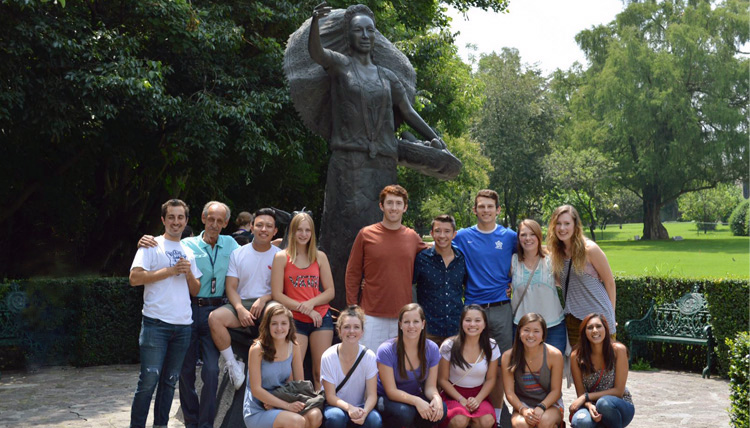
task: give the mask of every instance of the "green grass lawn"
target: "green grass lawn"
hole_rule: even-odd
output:
[[[633,236],[642,234],[642,224],[624,224],[621,230],[617,224],[609,225],[605,231],[596,230],[597,241],[607,256],[615,275],[642,275],[696,277],[729,277],[750,278],[750,237],[734,237],[727,226],[718,226],[716,231],[702,232],[698,233],[696,225],[692,223],[676,222],[664,223],[671,237],[682,236],[683,241],[636,241]]]

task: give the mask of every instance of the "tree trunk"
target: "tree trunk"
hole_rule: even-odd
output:
[[[592,241],[596,242],[595,230],[596,226],[595,223],[592,222],[589,227],[590,231],[590,237]]]
[[[669,235],[666,229],[662,224],[660,220],[660,211],[662,207],[661,198],[657,192],[644,190],[643,206],[644,214],[644,218],[643,239],[648,240],[669,239]]]

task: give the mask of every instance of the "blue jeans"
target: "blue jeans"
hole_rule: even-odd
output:
[[[575,428],[591,428],[595,427],[618,428],[626,427],[632,421],[635,412],[634,405],[618,397],[612,396],[603,396],[597,400],[595,404],[598,412],[602,417],[599,423],[594,422],[591,417],[588,409],[584,408],[578,410],[574,415],[571,422],[571,426]]]
[[[323,415],[325,421],[324,426],[327,428],[382,428],[383,424],[382,419],[379,412],[375,409],[369,412],[362,426],[352,423],[347,412],[338,407],[326,405]]]
[[[218,362],[220,354],[212,339],[208,322],[208,315],[219,306],[200,306],[192,303],[192,317],[193,321],[189,346],[186,352],[180,375],[179,390],[179,398],[186,428],[212,428],[216,412],[216,403],[219,371]],[[196,374],[196,361],[199,356],[203,359],[203,365],[201,371],[201,377],[203,385],[199,402],[195,386]]]
[[[139,340],[141,365],[139,379],[131,410],[131,428],[145,428],[152,396],[156,388],[156,398],[154,406],[154,426],[166,426],[176,386],[185,354],[189,344],[191,331],[191,325],[174,325],[155,319],[143,316]]]
[[[440,421],[434,422],[423,419],[417,411],[416,407],[404,403],[392,401],[384,396],[379,396],[376,408],[383,417],[384,426],[389,427],[407,427],[426,428],[436,426],[445,420],[447,412],[447,406],[443,401],[443,417]]]

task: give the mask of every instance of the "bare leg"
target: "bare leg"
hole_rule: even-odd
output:
[[[320,370],[322,355],[331,345],[333,336],[333,330],[317,330],[310,335],[310,348],[312,359],[312,375],[316,392],[321,389]]]
[[[229,348],[231,345],[231,337],[228,331],[228,328],[237,328],[241,326],[239,319],[228,309],[224,307],[221,307],[216,309],[209,314],[209,325],[212,338],[216,346],[220,351]]]
[[[465,416],[461,415],[457,415],[454,417],[449,421],[448,428],[465,428],[469,426],[469,423],[471,419]]]

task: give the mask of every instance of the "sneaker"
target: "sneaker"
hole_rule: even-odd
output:
[[[245,365],[242,361],[237,361],[236,363],[231,365],[227,365],[227,370],[229,374],[230,379],[234,386],[235,390],[239,390],[243,384],[245,380]]]

